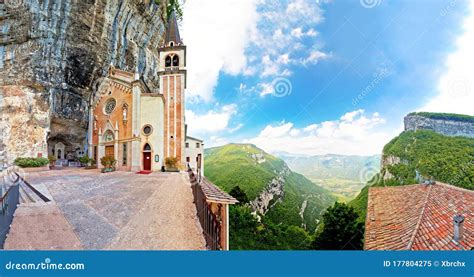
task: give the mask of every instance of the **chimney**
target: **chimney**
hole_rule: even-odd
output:
[[[460,215],[457,215],[453,217],[454,229],[454,239],[455,243],[459,244],[459,243],[463,238],[463,228],[464,216]]]

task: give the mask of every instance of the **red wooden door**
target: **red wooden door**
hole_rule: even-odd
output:
[[[143,164],[144,170],[151,170],[151,153],[149,152],[144,152],[143,155]]]

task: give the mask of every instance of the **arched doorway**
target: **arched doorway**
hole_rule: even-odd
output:
[[[106,143],[105,148],[105,156],[115,158],[115,150],[113,142],[114,142],[114,135],[112,131],[111,130],[107,130],[104,134],[103,137],[103,141]]]
[[[147,171],[151,171],[151,161],[152,163],[151,154],[152,150],[151,146],[147,143],[146,143],[143,149],[143,170]]]

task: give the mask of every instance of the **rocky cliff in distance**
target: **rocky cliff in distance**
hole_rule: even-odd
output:
[[[205,149],[205,176],[212,182],[226,191],[230,192],[237,185],[248,197],[250,206],[253,211],[277,224],[294,225],[313,232],[318,225],[322,215],[327,207],[333,204],[337,200],[330,192],[313,183],[302,175],[292,171],[283,160],[269,154],[251,144],[230,144],[223,146]]]
[[[434,113],[420,112],[418,113],[409,113],[404,119],[405,131],[430,130],[446,136],[461,136],[474,138],[474,117],[465,115]]]
[[[405,116],[405,131],[400,134],[385,145],[383,149],[380,174],[368,182],[357,197],[349,203],[360,213],[360,220],[365,221],[367,207],[368,191],[370,186],[386,186],[409,185],[418,183],[416,171],[424,178],[429,178],[465,189],[474,190],[474,141],[472,127],[474,123],[474,116],[465,115],[434,113],[413,113]]]
[[[83,147],[87,131],[88,103],[97,80],[105,75],[110,64],[122,69],[133,71],[137,69],[152,90],[158,89],[159,81],[156,71],[159,61],[156,49],[162,42],[165,29],[165,18],[164,5],[158,5],[152,0],[84,0],[80,1],[62,0],[0,0],[0,93],[1,125],[2,131],[0,144],[4,150],[9,164],[17,156],[47,156],[47,145],[61,141],[71,150]]]

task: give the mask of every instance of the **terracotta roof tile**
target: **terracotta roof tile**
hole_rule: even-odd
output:
[[[373,187],[369,189],[369,194],[366,223],[365,250],[404,250],[408,249],[415,250],[470,250],[474,245],[474,191],[467,190],[441,183],[429,186],[418,184],[414,185],[391,187]],[[453,217],[458,214],[464,216],[464,235],[459,246],[453,240],[454,232]]]
[[[212,183],[206,178],[203,178],[203,179],[200,184],[208,202],[216,202],[234,204],[238,202],[235,198],[231,196],[227,193],[222,190]]]

